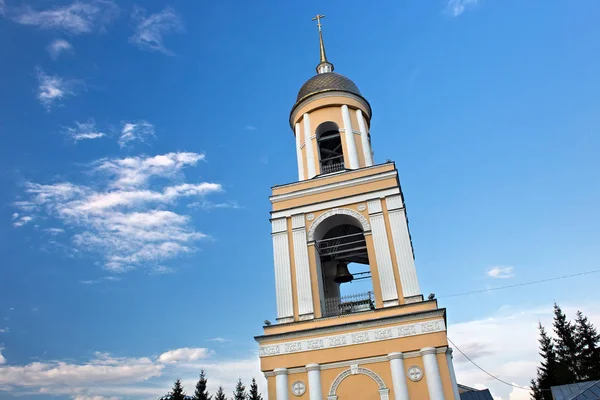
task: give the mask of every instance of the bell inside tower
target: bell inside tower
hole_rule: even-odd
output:
[[[320,282],[319,290],[320,292],[322,315],[326,317],[370,310],[375,308],[375,304],[366,242],[363,229],[359,222],[349,215],[336,215],[324,220],[315,235],[315,245]]]

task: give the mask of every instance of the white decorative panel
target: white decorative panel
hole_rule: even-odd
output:
[[[293,231],[294,262],[295,262],[296,281],[298,301],[298,309],[299,315],[313,314],[313,306],[312,289],[306,235],[305,228],[301,228]]]
[[[313,178],[316,174],[314,151],[312,143],[311,134],[311,128],[310,119],[308,114],[303,114],[304,132],[304,136],[306,147],[307,169],[308,179]]]
[[[272,225],[272,233],[276,233],[286,231],[287,229],[286,218],[279,218],[281,219],[276,219],[271,221]]]
[[[275,277],[276,288],[277,308],[277,316],[278,320],[286,318],[293,317],[292,283],[291,278],[290,256],[288,238],[287,232],[273,234],[273,247],[274,255]]]
[[[373,214],[382,212],[382,208],[381,201],[380,199],[374,199],[376,200],[372,200],[368,201],[368,210],[369,214]]]
[[[389,302],[398,299],[398,296],[391,257],[383,214],[370,215],[370,222],[375,251],[376,260],[377,264],[382,295],[383,304],[390,304]]]
[[[305,218],[303,214],[298,214],[300,215],[296,215],[292,216],[292,229],[301,228],[305,227]]]
[[[372,153],[369,141],[368,134],[365,121],[361,110],[357,108],[356,112],[356,116],[358,121],[360,131],[362,148],[363,148],[363,154],[365,162],[365,166],[368,167],[373,165]]]
[[[295,123],[295,130],[296,148],[297,154],[298,174],[300,181],[304,180],[304,169],[302,149],[302,135],[299,123]]]
[[[346,143],[346,148],[348,152],[347,156],[349,163],[349,169],[358,169],[359,167],[356,146],[354,140],[354,136],[352,133],[352,128],[348,105],[344,105],[341,107],[342,111],[342,118],[344,126],[344,135]]]
[[[391,196],[386,198],[386,206],[388,210],[389,211],[401,208],[403,208],[403,204],[402,199],[400,195],[395,195],[397,196]]]
[[[400,209],[389,212],[389,217],[393,243],[404,297],[416,296],[420,294],[420,289],[415,267],[410,239],[404,211],[404,209]]]

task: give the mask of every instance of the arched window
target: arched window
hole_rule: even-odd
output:
[[[338,171],[344,169],[344,164],[342,144],[338,125],[333,122],[324,122],[317,127],[316,131],[316,135],[319,151],[320,170],[322,174]]]
[[[360,222],[351,216],[338,214],[323,220],[316,230],[314,235],[317,254],[317,266],[319,277],[319,287],[322,316],[324,317],[371,310],[375,308],[375,303],[367,248],[363,228]]]

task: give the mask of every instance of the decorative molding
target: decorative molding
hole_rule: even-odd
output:
[[[361,225],[364,232],[370,231],[371,227],[369,223],[365,217],[361,214],[351,209],[347,208],[335,208],[324,213],[319,216],[311,225],[308,232],[308,241],[310,242],[314,241],[314,236],[316,228],[326,219],[332,216],[341,214],[350,216],[357,220]]]
[[[308,313],[310,314],[299,315],[299,320],[302,321],[306,321],[314,319],[314,313]]]
[[[288,373],[288,369],[286,368],[277,368],[273,370],[273,374],[276,376],[281,375],[287,375]]]
[[[272,196],[270,198],[272,203],[278,202],[314,194],[330,191],[337,189],[355,186],[367,183],[375,182],[397,176],[397,170],[383,172],[378,174],[355,178],[320,186],[299,190],[289,193]]]
[[[299,397],[303,395],[306,391],[306,386],[303,381],[298,380],[292,383],[292,385],[291,390],[292,388],[292,394],[297,397]]]
[[[375,199],[373,200],[368,201],[368,213],[371,214],[381,213],[382,211],[381,199]]]
[[[306,217],[307,220],[310,221],[314,220],[315,217],[314,214],[310,213],[312,214],[308,214]]]
[[[388,307],[396,306],[399,305],[399,300],[392,300],[390,301],[385,301],[383,302],[383,306],[387,308]]]
[[[414,261],[412,248],[404,209],[396,209],[388,213],[389,221],[399,274],[403,292],[406,297],[416,296],[420,294],[420,290]]]
[[[272,232],[273,234],[286,231],[287,227],[286,218],[280,218],[278,219],[274,219],[271,221],[272,227]]]
[[[350,367],[351,373],[352,375],[356,375],[359,374],[359,364],[352,364]]]
[[[386,195],[395,194],[400,192],[398,187],[395,188],[387,189],[343,198],[339,199],[322,202],[276,212],[272,212],[272,218],[278,218],[289,217],[294,214],[303,213],[310,215],[309,213],[331,208],[341,207],[369,200],[375,198],[385,197]],[[307,216],[307,220],[311,220]]]
[[[417,295],[415,296],[406,297],[404,298],[405,304],[411,304],[425,301],[423,295]]]
[[[358,211],[362,212],[366,210],[367,206],[364,204],[359,204],[357,208]]]
[[[309,339],[271,345],[259,346],[259,353],[260,357],[265,357],[331,348],[349,346],[372,342],[394,339],[431,333],[445,330],[445,326],[443,318],[435,321],[423,322],[390,327],[391,333],[382,334],[381,329],[374,329],[351,333],[347,333],[339,335],[322,337],[317,339]],[[433,348],[433,352],[437,351]]]
[[[404,354],[400,352],[392,352],[394,353],[389,353],[387,357],[389,360],[398,359],[404,359]]]
[[[423,356],[433,354],[437,354],[437,349],[433,347],[428,347],[420,350],[420,354]]]
[[[305,219],[303,214],[300,214],[292,216],[292,229],[304,228],[305,226]]]
[[[362,374],[367,376],[374,380],[377,384],[381,395],[381,391],[387,389],[383,380],[379,375],[372,371],[366,368],[359,367],[353,368],[346,370],[342,372],[336,377],[331,386],[329,391],[328,400],[332,396],[336,396],[337,390],[342,381],[351,375]],[[385,397],[380,396],[381,400]]]
[[[286,323],[290,323],[294,321],[293,317],[284,317],[280,318],[276,318],[277,322],[280,324]]]
[[[403,202],[402,201],[402,197],[399,195],[395,195],[397,196],[392,196],[385,198],[387,210],[390,211],[392,210],[404,208]]]
[[[379,284],[381,289],[383,304],[396,305],[389,302],[398,301],[398,293],[394,273],[394,268],[392,262],[385,223],[383,214],[370,215],[370,220],[372,231],[376,262],[379,275]],[[371,212],[372,207],[369,201],[369,212]],[[380,200],[376,200],[380,207]]]
[[[310,364],[306,365],[306,370],[309,371],[317,371],[321,370],[321,368],[319,364]]]
[[[414,365],[408,368],[407,375],[408,377],[411,381],[416,382],[420,381],[423,377],[424,376],[423,372],[418,366]]]
[[[266,341],[292,339],[307,337],[318,335],[333,334],[346,331],[350,329],[378,327],[382,325],[387,325],[397,323],[403,323],[431,318],[445,318],[445,309],[435,309],[437,310],[411,312],[406,310],[407,314],[390,317],[378,318],[375,316],[370,320],[343,324],[343,322],[332,326],[303,330],[298,330],[292,332],[259,336],[254,339],[260,344]],[[378,311],[368,311],[363,314],[376,314]],[[344,317],[331,317],[328,319],[340,319]],[[405,308],[411,308],[411,305],[399,306]],[[302,322],[295,323],[301,328]],[[321,318],[320,321],[326,320],[326,318]]]

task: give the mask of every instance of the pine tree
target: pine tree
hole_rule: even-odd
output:
[[[245,390],[245,386],[243,384],[241,378],[240,380],[239,378],[234,391],[234,395],[233,400],[247,400],[247,394]]]
[[[532,382],[531,388],[533,393],[531,397],[535,400],[552,400],[552,395],[550,391],[550,387],[556,385],[558,363],[557,362],[554,343],[551,337],[547,333],[544,327],[539,323],[538,327],[540,334],[539,342],[540,350],[540,355],[542,359],[541,365],[538,369],[536,378]]]
[[[556,356],[558,364],[557,379],[556,385],[568,384],[577,382],[579,378],[579,369],[578,356],[580,347],[576,341],[574,326],[566,318],[560,307],[555,302],[554,307],[554,331],[557,337],[555,349],[556,349]]]
[[[248,396],[248,400],[263,400],[263,399],[260,393],[259,393],[257,384],[255,379],[253,377],[252,380]]]
[[[209,394],[207,390],[207,381],[204,370],[201,370],[199,377],[199,381],[197,382],[195,392],[193,398],[193,400],[211,400],[211,396],[209,396]]]
[[[186,395],[183,389],[180,379],[177,379],[175,382],[172,390],[167,397],[170,400],[187,400]]]
[[[227,400],[226,396],[225,395],[222,387],[220,385],[217,391],[214,396],[214,400]]]
[[[581,380],[596,380],[600,379],[600,336],[593,325],[588,320],[580,311],[578,311],[576,321],[576,340],[580,347],[580,353],[578,357],[580,361],[580,376]]]

